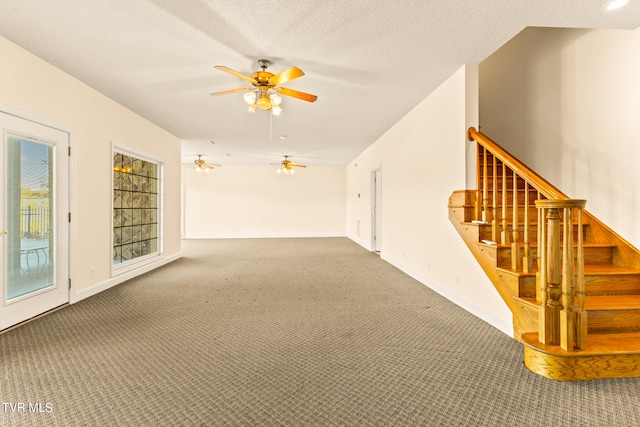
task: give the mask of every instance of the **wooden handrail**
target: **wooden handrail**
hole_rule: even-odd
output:
[[[477,142],[479,147],[477,151],[484,150],[493,153],[498,157],[519,176],[525,179],[529,186],[533,187],[541,194],[549,199],[557,199],[564,200],[571,199],[543,178],[525,166],[521,161],[501,147],[489,137],[481,132],[472,127],[467,130],[466,136],[469,140]],[[588,212],[588,210],[584,210],[584,215],[591,225],[597,225],[602,231],[602,235],[606,234],[608,241],[616,244],[619,248],[623,248],[629,254],[625,258],[636,268],[640,269],[640,249],[637,248],[596,217]],[[479,187],[478,192],[485,200],[487,195],[482,193],[482,189]],[[487,218],[481,218],[484,222],[488,220]],[[483,177],[478,172],[478,178]],[[486,163],[483,168],[486,172]]]
[[[533,187],[547,198],[565,200],[570,198],[563,193],[535,172],[528,168],[524,167],[522,162],[501,147],[490,138],[481,132],[470,126],[467,132],[467,138],[471,141],[475,141],[497,157],[507,166],[519,176],[526,180]]]

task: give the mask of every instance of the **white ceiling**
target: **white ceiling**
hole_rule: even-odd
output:
[[[640,25],[640,0],[632,0],[623,10],[605,12],[605,0],[198,0],[7,0],[0,2],[0,34],[183,139],[183,163],[191,163],[199,153],[209,162],[224,164],[269,164],[289,154],[293,160],[311,165],[345,165],[380,136],[462,65],[479,63],[527,26],[635,29]],[[248,113],[241,93],[219,97],[208,96],[212,92],[246,86],[245,82],[213,68],[221,64],[247,75],[257,70],[260,57],[273,61],[269,71],[276,73],[294,65],[304,70],[306,75],[283,86],[318,95],[318,102],[311,103],[284,97],[282,116],[272,118],[268,112]]]

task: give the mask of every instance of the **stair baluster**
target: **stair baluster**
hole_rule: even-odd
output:
[[[573,312],[575,295],[574,260],[573,241],[573,210],[570,206],[563,209],[563,227],[562,268],[562,309],[560,313],[560,345],[563,350],[570,351],[574,350],[575,336],[575,317]]]
[[[489,206],[488,195],[488,150],[483,147],[483,171],[482,190],[483,194],[482,203],[482,218],[481,218],[483,222],[488,222],[489,218],[488,217]]]
[[[530,234],[529,211],[530,204],[529,195],[529,185],[525,179],[524,184],[524,225],[523,248],[522,268],[524,273],[532,273],[532,262],[530,240]]]
[[[498,179],[497,170],[497,159],[495,155],[493,155],[493,163],[492,186],[492,241],[498,242],[500,234],[499,227],[500,225],[498,221],[498,190],[497,183]]]
[[[507,246],[509,238],[508,235],[508,219],[507,206],[508,194],[507,192],[506,165],[500,163],[502,168],[502,194],[501,201],[502,207],[501,222],[501,226],[500,241],[501,245]]]
[[[521,261],[519,238],[518,215],[518,177],[515,171],[512,171],[513,182],[512,185],[513,190],[512,226],[512,236],[511,253],[512,269],[516,270],[520,269],[522,260]],[[503,180],[506,181],[506,176]]]
[[[581,207],[578,211],[578,222],[577,263],[576,292],[577,307],[574,309],[575,313],[576,330],[575,347],[579,349],[587,349],[587,312],[585,309],[586,285],[585,277],[584,260],[583,224],[583,210]]]
[[[478,220],[486,221],[486,219],[483,207],[484,185],[487,181],[483,179],[482,170],[486,174],[486,170],[481,163],[481,159],[485,158],[486,149],[479,144],[477,144],[476,167],[476,177],[477,187],[476,191],[475,212],[473,218]]]

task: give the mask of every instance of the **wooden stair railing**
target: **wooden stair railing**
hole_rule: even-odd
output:
[[[477,142],[477,188],[473,190],[455,190],[448,200],[449,219],[513,315],[514,338],[524,344],[524,365],[532,371],[551,379],[564,381],[606,378],[640,378],[640,251],[584,209],[585,201],[570,199],[482,133],[470,128],[466,137]]]
[[[540,305],[538,325],[539,341],[544,344],[559,344],[563,350],[585,349],[587,345],[587,318],[584,306],[585,295],[582,211],[586,202],[569,198],[485,135],[471,127],[466,134],[469,139],[477,142],[477,178],[476,217],[478,222],[491,224],[492,241],[487,243],[511,247],[511,269],[529,273],[533,272],[533,262],[531,242],[531,234],[536,233],[538,256],[536,284],[536,299]],[[577,247],[574,254],[573,217],[577,217]],[[533,205],[537,208],[538,213],[532,221],[529,210]],[[519,205],[523,205],[522,240],[521,236]],[[534,205],[531,204],[531,190],[535,191]],[[577,258],[577,272],[573,267]]]

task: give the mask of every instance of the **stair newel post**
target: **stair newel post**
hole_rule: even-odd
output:
[[[500,241],[502,245],[506,246],[509,244],[508,227],[508,217],[507,206],[508,202],[507,183],[506,165],[502,162],[502,195],[501,200],[502,208],[501,221],[502,223],[500,237]]]
[[[513,179],[513,198],[512,221],[512,238],[511,251],[512,269],[516,270],[520,269],[522,260],[520,253],[520,247],[518,242],[519,238],[518,216],[519,212],[518,205],[518,177],[515,171],[512,171]]]
[[[498,201],[497,172],[497,159],[495,155],[492,155],[493,159],[492,190],[492,239],[494,242],[498,242],[500,233],[499,230],[499,224],[497,216],[498,210]]]
[[[560,217],[556,201],[546,200],[538,200],[535,205],[539,208],[545,208],[546,218],[542,217],[546,230],[546,237],[541,237],[544,247],[541,254],[541,270],[546,276],[541,283],[541,300],[539,324],[539,342],[546,344],[558,344],[560,339],[560,331],[559,314],[562,308],[560,300],[562,294],[561,279],[560,224]],[[546,303],[541,302],[546,299]]]
[[[573,309],[575,296],[574,279],[573,219],[573,207],[563,207],[563,230],[562,261],[562,309],[560,312],[560,347],[566,351],[571,351],[574,349],[575,337],[575,322]]]
[[[583,206],[577,209],[578,221],[577,231],[578,235],[577,250],[577,269],[576,286],[577,306],[574,311],[575,311],[576,334],[575,347],[579,349],[587,349],[587,312],[584,308],[586,295],[584,271],[584,253],[583,230]]]
[[[528,273],[532,272],[532,260],[531,256],[530,235],[529,208],[530,204],[529,195],[529,184],[525,179],[524,184],[524,238],[523,236],[524,243],[523,248],[524,254],[522,260],[523,272]]]
[[[559,343],[559,313],[562,307],[560,302],[561,292],[561,267],[560,244],[560,215],[557,207],[551,207],[547,213],[547,223],[546,268],[548,292],[547,309],[547,327],[545,333],[547,337],[547,342],[555,344]]]
[[[540,303],[539,310],[539,331],[538,335],[540,343],[546,343],[547,313],[548,289],[546,261],[546,238],[543,237],[546,235],[546,222],[543,220],[546,213],[544,206],[537,209],[539,227],[538,228],[538,255],[537,259],[538,265],[538,270],[536,273],[536,300]]]

